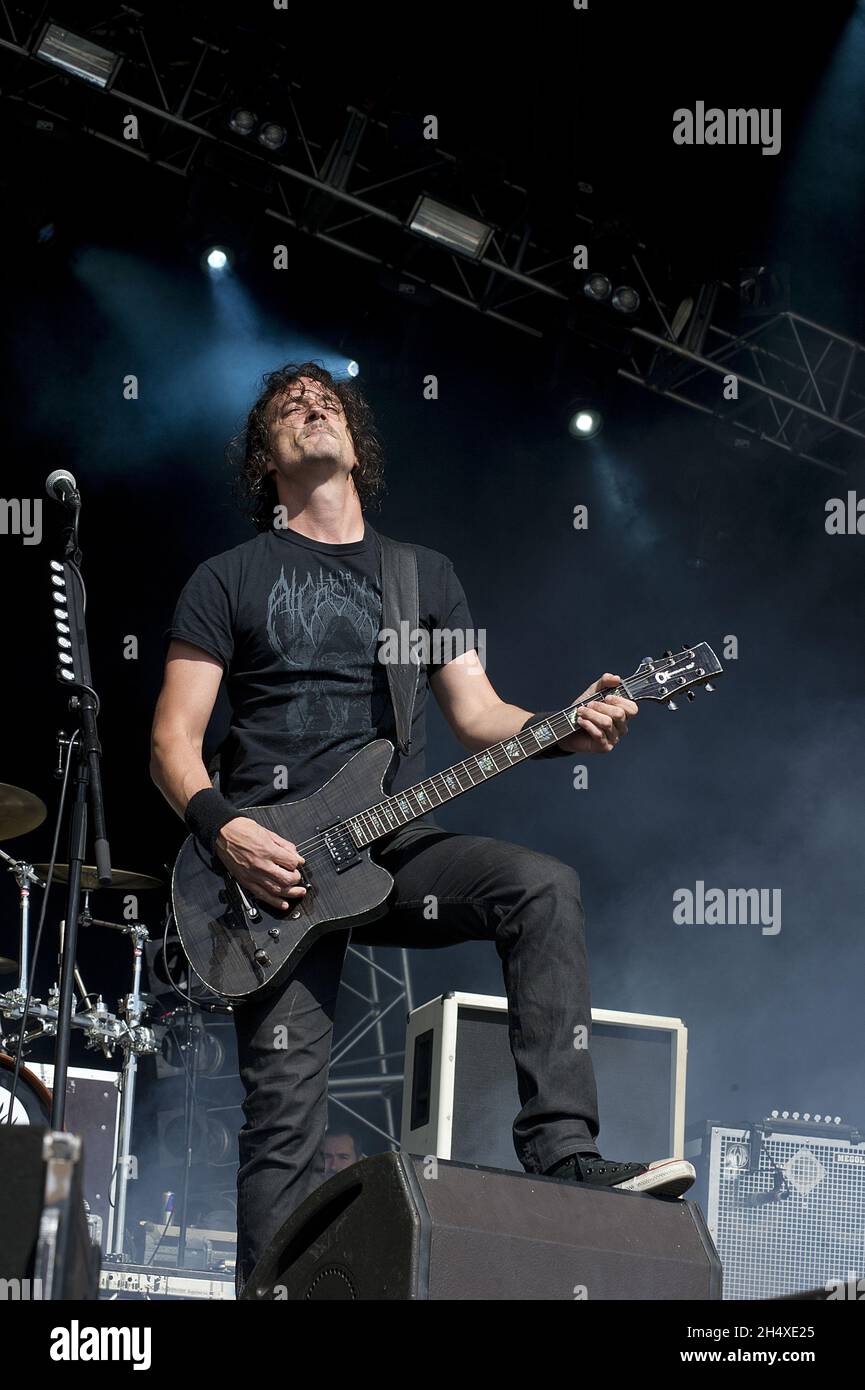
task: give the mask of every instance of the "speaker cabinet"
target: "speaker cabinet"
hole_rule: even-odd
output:
[[[97,1298],[100,1253],[90,1240],[82,1193],[81,1141],[76,1136],[31,1125],[0,1127],[0,1280],[3,1300],[81,1300]]]
[[[862,1297],[858,1282],[865,1277],[865,1134],[848,1126],[827,1126],[819,1123],[768,1118],[745,1128],[708,1124],[704,1143],[709,1156],[707,1219],[724,1268],[724,1297],[730,1301],[787,1297],[802,1290],[817,1290],[807,1296]]]
[[[313,1193],[280,1230],[255,1268],[241,1296],[248,1301],[363,1300],[703,1300],[720,1298],[720,1264],[697,1205],[683,1200],[589,1188],[553,1179],[389,1152],[366,1159],[335,1176]]]
[[[410,1013],[406,1038],[401,1147],[409,1152],[522,1172],[514,1150],[512,1126],[520,1107],[508,1033],[507,1001],[503,998],[454,992],[431,1000]],[[680,1019],[593,1009],[591,1051],[597,1084],[601,1125],[599,1140],[602,1154],[614,1159],[643,1161],[684,1154],[684,1136],[687,1030]]]

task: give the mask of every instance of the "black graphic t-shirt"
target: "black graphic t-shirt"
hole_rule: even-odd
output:
[[[363,540],[347,544],[324,544],[285,528],[271,530],[200,564],[182,590],[165,643],[174,638],[196,645],[223,663],[232,716],[230,731],[220,750],[220,791],[238,807],[298,799],[316,790],[362,747],[377,737],[397,738],[385,667],[378,659],[382,609],[379,544],[374,530],[366,522]],[[465,595],[447,557],[418,545],[419,625],[423,630],[448,629],[471,636],[473,627]],[[440,652],[432,642],[421,666],[408,755],[396,754],[385,788],[396,792],[424,777],[425,709],[428,676],[455,653]]]

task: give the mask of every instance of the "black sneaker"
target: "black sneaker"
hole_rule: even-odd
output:
[[[572,1155],[553,1166],[546,1174],[566,1181],[582,1182],[594,1186],[611,1187],[619,1190],[679,1197],[695,1182],[695,1169],[691,1163],[681,1159],[670,1158],[649,1163],[621,1163],[608,1160],[598,1155]]]

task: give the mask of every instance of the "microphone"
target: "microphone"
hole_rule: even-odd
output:
[[[74,508],[80,505],[80,495],[78,491],[76,479],[70,472],[64,469],[56,469],[48,477],[45,484],[46,492],[49,497],[65,506]]]

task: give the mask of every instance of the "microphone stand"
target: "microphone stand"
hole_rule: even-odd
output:
[[[64,1126],[67,1082],[74,998],[75,968],[80,913],[81,877],[88,836],[88,802],[93,818],[95,859],[100,885],[107,886],[111,881],[111,860],[105,820],[100,767],[102,751],[97,728],[98,699],[91,683],[82,582],[79,569],[82,556],[77,540],[81,502],[77,492],[67,501],[75,513],[66,538],[64,565],[52,561],[55,601],[60,603],[63,590],[68,611],[68,652],[66,671],[71,664],[73,679],[79,690],[70,697],[69,707],[80,728],[80,737],[73,742],[76,757],[75,792],[70,818],[68,853],[68,885],[64,937],[62,950],[50,1128],[61,1131]]]
[[[177,1268],[185,1267],[189,1217],[188,1212],[194,1138],[194,1124],[196,1117],[196,1097],[202,1028],[194,1022],[192,1002],[187,998],[186,1009],[186,1044],[187,1062],[185,1067],[184,1116],[185,1128],[184,1165],[181,1189],[181,1200],[178,1224],[179,1230],[176,1262]],[[206,1115],[204,1121],[204,1142],[206,1147]]]

